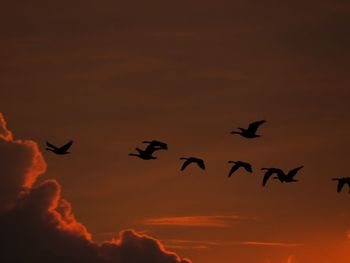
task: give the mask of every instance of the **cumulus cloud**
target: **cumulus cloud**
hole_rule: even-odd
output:
[[[5,120],[0,112],[0,192],[0,262],[13,263],[41,262],[58,263],[149,263],[191,263],[189,259],[182,259],[174,253],[167,251],[158,240],[143,234],[138,233],[132,230],[121,231],[119,238],[98,245],[92,239],[90,234],[84,225],[77,221],[73,213],[71,204],[61,197],[61,186],[56,180],[46,180],[36,185],[37,177],[44,174],[46,169],[46,164],[35,142],[29,141],[15,140],[11,132],[7,129]]]

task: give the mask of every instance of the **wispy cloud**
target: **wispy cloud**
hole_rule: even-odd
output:
[[[146,225],[167,226],[173,226],[194,227],[210,227],[223,228],[230,227],[234,221],[251,220],[258,220],[258,217],[246,217],[238,215],[215,215],[213,216],[184,216],[170,217],[166,217],[147,219],[142,222]]]
[[[206,249],[211,247],[226,246],[258,246],[282,248],[295,247],[303,246],[303,243],[276,242],[272,242],[254,241],[237,241],[233,242],[229,241],[213,241],[191,240],[185,240],[171,239],[161,241],[169,248],[186,249]],[[288,263],[292,262],[293,258],[292,256],[288,258]]]
[[[298,247],[304,245],[301,243],[292,243],[274,242],[270,242],[252,241],[244,241],[242,242],[233,242],[230,244],[235,245],[239,245],[256,246],[261,246],[278,247]]]

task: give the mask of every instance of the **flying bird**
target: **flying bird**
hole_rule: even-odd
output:
[[[148,147],[144,150],[137,148],[135,148],[138,153],[130,153],[129,156],[135,156],[140,158],[144,160],[158,159],[156,158],[158,157],[153,156],[153,154],[155,150],[153,147]]]
[[[264,120],[260,120],[262,121],[257,121],[250,124],[249,125],[247,129],[239,127],[238,129],[241,131],[232,131],[231,134],[238,134],[244,137],[249,139],[254,138],[261,137],[261,135],[257,135],[256,133],[260,125],[261,125],[267,121]]]
[[[165,143],[160,141],[154,140],[150,141],[143,141],[143,143],[145,143],[149,144],[148,147],[152,147],[156,150],[168,150],[168,145]]]
[[[252,171],[252,167],[251,164],[247,163],[248,162],[238,161],[228,161],[228,163],[234,163],[234,164],[231,169],[228,175],[228,177],[231,177],[232,174],[240,168],[242,167],[243,168],[248,172],[250,173],[254,172]]]
[[[303,168],[303,166],[301,166],[296,168],[295,168],[291,170],[286,174],[282,171],[283,172],[278,173],[277,177],[273,178],[275,179],[279,179],[282,183],[285,182],[295,182],[299,181],[294,179],[299,170]]]
[[[71,141],[70,141],[66,144],[60,147],[57,147],[52,144],[48,142],[46,142],[46,150],[51,151],[56,154],[61,155],[62,155],[70,153],[69,151],[68,153],[68,150],[71,146],[73,143],[72,139]]]
[[[185,161],[182,166],[181,169],[182,172],[186,167],[192,163],[194,163],[198,165],[201,169],[205,170],[205,164],[203,160],[195,157],[181,157],[180,160],[185,160]]]
[[[263,168],[260,170],[265,170],[267,171],[264,176],[263,181],[263,186],[265,186],[270,177],[274,174],[278,175],[273,178],[274,179],[279,179],[281,183],[286,182],[296,182],[298,181],[294,179],[299,170],[303,168],[303,166],[300,166],[289,171],[287,174],[282,171],[281,169],[277,168]]]
[[[350,177],[345,177],[341,178],[334,178],[331,180],[338,181],[337,190],[338,193],[341,192],[342,189],[345,184],[347,184],[349,187],[350,188]],[[350,192],[350,191],[349,189],[349,194]]]

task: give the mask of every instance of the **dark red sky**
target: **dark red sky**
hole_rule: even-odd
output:
[[[248,263],[307,263],[349,263],[347,233],[350,228],[349,196],[346,189],[342,194],[336,194],[336,183],[331,181],[332,177],[348,176],[350,93],[349,88],[350,4],[346,1],[221,1],[142,1],[37,1],[31,2],[13,1],[3,4],[0,13],[0,109],[16,137],[36,140],[43,150],[46,139],[60,145],[73,138],[72,155],[59,157],[43,152],[48,166],[46,177],[56,179],[62,184],[62,195],[72,203],[76,217],[87,227],[97,241],[109,239],[118,231],[129,228],[145,231],[163,241],[166,247],[197,262]],[[288,170],[300,165],[306,166],[298,176],[301,182],[293,184],[272,183],[262,189],[260,167],[275,166]],[[159,161],[144,162],[126,155],[145,139],[157,139],[169,142],[169,152],[159,152]],[[228,133],[233,129],[259,119],[269,120],[261,129],[262,138],[248,141]],[[241,174],[230,179],[226,177],[229,167],[227,162],[237,159],[253,162],[255,175]],[[181,176],[179,156],[195,155],[206,159],[208,168],[205,173],[192,167]],[[166,221],[167,225],[158,225],[161,219]]]

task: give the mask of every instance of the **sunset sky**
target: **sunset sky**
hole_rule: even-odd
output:
[[[97,245],[117,237],[120,231],[131,229],[142,235],[156,239],[168,250],[195,263],[350,263],[350,195],[346,186],[339,195],[332,177],[349,177],[350,117],[350,2],[345,0],[263,1],[224,0],[150,1],[66,1],[39,1],[8,1],[2,4],[0,15],[0,109],[15,139],[32,140],[37,143],[47,165],[46,174],[37,178],[36,185],[48,179],[57,180],[63,198],[68,200],[83,232],[85,227]],[[262,167],[279,167],[286,171],[301,165],[305,165],[297,176],[298,183],[282,184],[274,179],[262,188]],[[146,161],[127,155],[137,147],[143,147],[142,141],[153,139],[167,142],[170,150],[156,152],[157,160]],[[260,119],[267,119],[259,131],[261,138],[249,140],[229,133],[233,130]],[[252,163],[254,172],[250,174],[240,171],[228,179],[227,174],[230,168],[227,160],[240,160]],[[194,166],[180,172],[181,156],[197,156],[206,160],[207,170],[203,171]],[[45,141],[61,145],[74,139],[70,155],[59,156],[45,150]],[[0,179],[6,172],[0,166]]]

